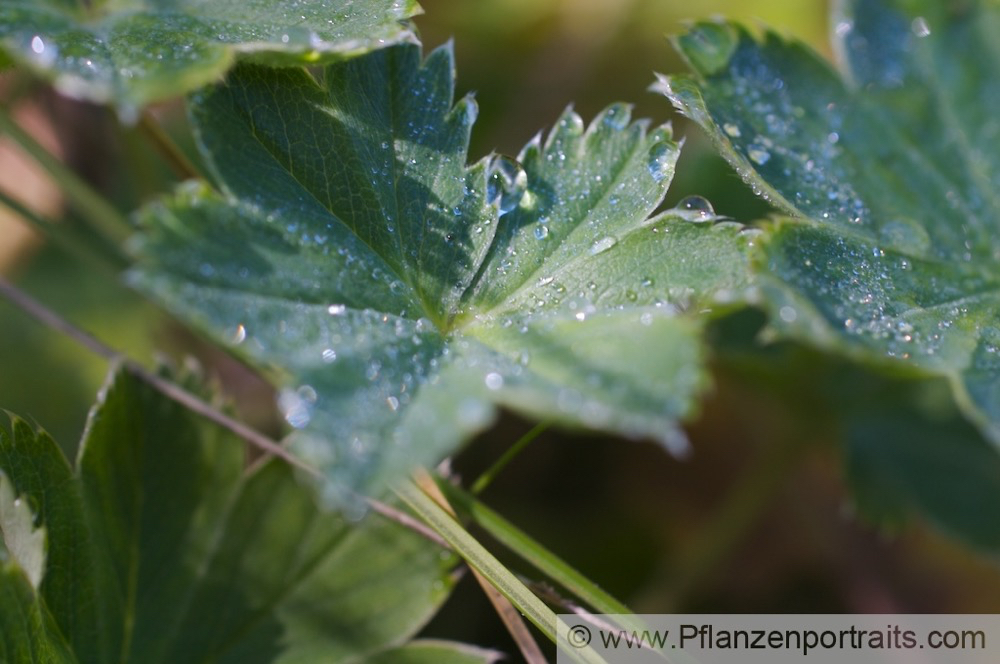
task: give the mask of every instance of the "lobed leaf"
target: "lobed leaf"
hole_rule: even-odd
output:
[[[940,376],[951,382],[956,401],[985,438],[1000,445],[1000,197],[1000,123],[991,114],[1000,93],[1000,56],[994,41],[1000,18],[994,5],[982,1],[940,2],[928,0],[844,0],[837,5],[834,46],[845,70],[840,75],[805,47],[768,33],[760,41],[738,26],[720,22],[699,24],[675,42],[695,70],[695,77],[661,78],[658,88],[682,111],[703,126],[744,179],[790,218],[774,224],[755,259],[755,268],[776,329],[791,337],[843,352],[888,371]],[[997,486],[996,466],[977,463],[985,453],[980,446],[952,445],[953,463],[932,462],[944,453],[930,442],[931,431],[950,437],[947,426],[916,431],[910,422],[889,415],[868,420],[854,450],[867,458],[895,459],[909,484],[928,482],[932,466],[952,478],[936,491],[940,504],[962,502],[961,493],[991,495]],[[979,522],[977,539],[996,544],[996,529]],[[929,511],[927,496],[916,502]]]
[[[65,641],[68,660],[42,658],[38,661],[121,662],[170,662],[208,659],[219,662],[361,661],[402,645],[426,622],[451,590],[450,561],[432,544],[386,520],[375,518],[358,525],[319,509],[314,493],[296,481],[290,467],[273,461],[245,474],[242,442],[161,395],[129,373],[118,373],[91,414],[76,473],[71,472],[51,439],[15,419],[13,439],[0,432],[0,468],[36,510],[50,540],[39,599],[31,601],[31,588],[20,570],[11,567],[0,580],[0,622],[22,621],[24,629],[4,633],[6,652],[53,651]]]
[[[493,156],[467,167],[467,146],[476,108],[470,97],[452,105],[454,74],[450,48],[438,49],[423,62],[418,47],[403,44],[326,68],[317,80],[304,71],[238,66],[223,85],[194,95],[191,110],[201,145],[224,191],[221,196],[199,187],[143,211],[133,284],[270,374],[282,389],[279,406],[297,434],[298,450],[335,480],[331,486],[377,492],[414,465],[435,463],[492,419],[496,404],[567,424],[589,426],[684,447],[677,424],[706,384],[698,312],[743,295],[747,252],[755,235],[732,223],[690,223],[717,221],[700,200],[651,218],[669,184],[678,150],[666,126],[650,131],[644,121],[632,123],[627,105],[612,106],[587,126],[568,110],[545,139],[533,139],[516,160]]]
[[[237,58],[282,65],[348,58],[389,44],[416,39],[404,21],[421,11],[414,0],[325,0],[289,3],[278,0],[172,0],[122,0],[85,3],[63,0],[5,0],[0,7],[0,45],[11,57],[55,81],[56,86],[66,94],[100,102],[110,101],[129,114],[145,104],[181,95],[220,78]]]

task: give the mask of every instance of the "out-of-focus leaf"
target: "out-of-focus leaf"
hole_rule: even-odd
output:
[[[76,664],[78,660],[73,657],[60,632],[23,570],[14,565],[0,565],[0,661],[30,664]]]
[[[353,56],[393,43],[415,39],[403,21],[421,11],[414,0],[315,0],[308,2],[285,2],[281,0],[121,0],[87,3],[62,0],[5,0],[0,6],[0,42],[11,57],[54,80],[59,89],[70,95],[101,102],[110,101],[129,114],[142,105],[183,94],[221,77],[237,57],[278,65],[335,60]]]
[[[37,523],[47,531],[48,542],[43,579],[38,593],[78,660],[82,662],[106,661],[115,657],[122,632],[122,624],[116,618],[122,614],[121,599],[108,586],[110,575],[106,559],[94,548],[87,525],[79,486],[69,464],[52,438],[43,431],[36,432],[23,420],[13,417],[11,437],[0,431],[0,469],[14,486],[15,492],[35,512]]]
[[[571,425],[586,425],[684,448],[677,425],[706,383],[698,313],[741,295],[753,232],[717,219],[700,198],[652,219],[670,181],[678,150],[667,127],[648,130],[646,121],[632,123],[628,106],[614,104],[588,125],[568,110],[543,142],[540,136],[525,146],[517,160],[494,156],[466,167],[466,150],[476,105],[468,97],[452,107],[454,75],[450,48],[438,49],[421,64],[419,48],[405,44],[328,67],[318,82],[302,71],[239,67],[222,86],[195,95],[192,111],[204,152],[224,187],[224,197],[191,188],[144,212],[134,284],[271,374],[283,389],[280,404],[289,423],[300,430],[298,450],[341,485],[376,492],[417,463],[434,463],[491,420],[495,403]]]
[[[503,653],[460,644],[430,640],[418,640],[404,646],[381,653],[365,660],[365,664],[492,664],[505,659]]]
[[[842,352],[888,370],[940,376],[951,382],[957,403],[986,438],[1000,445],[1000,188],[1000,123],[992,113],[1000,94],[1000,63],[994,43],[1000,16],[990,3],[886,0],[847,0],[839,3],[834,26],[836,48],[846,69],[842,76],[806,48],[769,33],[760,41],[735,24],[702,22],[675,42],[696,71],[695,77],[662,78],[658,86],[679,108],[702,125],[745,180],[792,219],[778,222],[763,243],[755,265],[774,326],[784,334]],[[951,425],[918,430],[889,408],[883,416],[867,418],[852,440],[866,442],[860,458],[898,462],[897,474],[913,487],[926,484],[935,465],[941,474],[934,502],[925,489],[911,495],[916,506],[965,504],[968,496],[990,495],[996,488],[994,471],[970,472],[988,451],[958,443],[950,446],[951,463],[931,434],[948,436]],[[973,522],[981,528],[978,539],[996,545],[996,530],[974,519],[957,524],[968,535]]]
[[[426,622],[450,591],[449,561],[441,558],[439,547],[377,516],[357,525],[319,509],[312,490],[296,481],[288,466],[273,461],[246,475],[242,441],[159,394],[131,374],[120,372],[106,390],[90,418],[76,474],[72,474],[52,440],[15,419],[13,439],[2,437],[0,467],[38,511],[51,540],[38,611],[48,610],[80,662],[172,662],[198,660],[259,663],[360,660],[403,644]],[[7,585],[0,593],[20,592],[15,585]],[[42,648],[43,641],[30,640],[30,648]]]

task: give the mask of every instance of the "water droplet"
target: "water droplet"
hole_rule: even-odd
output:
[[[618,240],[612,236],[606,236],[594,242],[589,251],[590,255],[597,255],[609,250],[617,244]]]
[[[729,136],[733,138],[738,138],[741,136],[741,132],[738,126],[734,124],[730,123],[725,123],[723,126],[725,133]]]
[[[748,155],[750,159],[759,165],[763,166],[770,160],[771,156],[769,152],[760,148],[749,148]]]
[[[844,36],[852,30],[853,30],[854,26],[853,22],[849,20],[843,20],[838,23],[835,28],[835,32],[837,36],[842,37]]]
[[[879,233],[886,243],[894,248],[907,253],[923,254],[931,247],[931,241],[927,232],[921,224],[909,218],[902,217],[888,221],[879,228]]]
[[[488,389],[493,390],[498,390],[503,386],[504,382],[503,376],[495,372],[490,372],[485,377],[485,383]]]
[[[376,360],[372,360],[366,368],[365,376],[369,381],[373,381],[378,377],[381,370],[382,366],[380,362]]]
[[[311,386],[305,385],[295,390],[285,388],[278,394],[278,406],[287,422],[293,427],[300,429],[306,426],[311,419],[312,407],[317,399],[317,393]]]
[[[639,323],[645,326],[649,326],[652,324],[653,318],[652,314],[649,312],[645,312],[640,315]]]
[[[327,348],[322,351],[322,358],[325,363],[331,363],[336,360],[337,354],[335,350],[331,348]]]
[[[514,159],[504,156],[499,156],[491,163],[487,191],[488,199],[492,202],[499,201],[500,214],[506,214],[519,205],[527,189],[527,176],[522,166]]]
[[[245,326],[243,324],[239,324],[236,328],[231,336],[231,342],[237,345],[245,341],[247,335]]]
[[[36,35],[31,39],[31,48],[34,53],[39,55],[43,54],[45,50],[45,46],[44,42],[40,36]]]
[[[678,204],[676,209],[681,217],[687,221],[698,222],[702,222],[711,220],[715,218],[715,212],[710,202],[706,199],[697,195],[684,197]]]
[[[282,34],[281,37],[281,41],[286,44],[289,42],[290,38],[288,34]]]
[[[786,323],[792,323],[796,321],[798,314],[796,310],[792,307],[787,305],[781,307],[779,311],[779,318]]]
[[[346,311],[346,305],[342,304],[332,304],[328,306],[327,310],[330,315],[338,316],[343,315]]]
[[[397,411],[400,404],[398,399],[394,396],[389,396],[386,400],[387,404],[392,411]]]
[[[650,151],[649,155],[648,168],[649,172],[656,182],[660,182],[667,178],[671,177],[673,171],[674,153],[667,145],[662,143],[653,146]]]
[[[911,29],[914,35],[920,38],[925,38],[931,34],[931,30],[925,18],[923,17],[916,17],[911,24]]]
[[[618,103],[611,106],[605,111],[603,119],[604,124],[618,130],[624,129],[627,125],[630,117],[629,109],[627,105]]]
[[[538,282],[538,286],[546,286],[554,281],[554,276],[548,276],[539,278]]]
[[[548,227],[542,224],[540,224],[535,227],[534,232],[534,237],[539,240],[542,240],[548,237],[549,233]]]

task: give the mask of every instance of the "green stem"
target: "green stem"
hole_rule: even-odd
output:
[[[438,481],[439,486],[448,499],[462,514],[467,516],[500,543],[599,613],[623,615],[632,613],[628,608],[536,541],[494,511],[460,488],[444,481]]]
[[[96,247],[90,238],[84,237],[68,226],[57,224],[43,217],[0,189],[0,204],[8,208],[62,250],[111,276],[116,276],[127,264],[118,253],[111,254],[108,250]]]
[[[148,112],[142,114],[139,123],[139,128],[142,133],[153,145],[180,179],[203,179],[202,175],[196,167],[167,133]]]
[[[477,495],[487,488],[505,467],[531,443],[550,427],[551,423],[542,421],[525,434],[512,446],[489,468],[477,478],[470,489],[471,493]]]
[[[396,491],[401,498],[430,528],[436,532],[474,569],[484,577],[551,641],[557,642],[557,634],[566,634],[567,626],[513,574],[508,570],[449,514],[413,483],[408,482]],[[565,652],[578,662],[595,663],[605,661],[589,648],[567,648]]]
[[[750,530],[786,484],[805,447],[797,436],[787,436],[782,440],[769,446],[754,460],[746,473],[724,498],[721,506],[685,549],[671,572],[674,583],[672,587],[672,599],[675,608],[681,606],[684,600],[733,554],[734,549]]]
[[[124,216],[101,195],[92,188],[68,167],[50,153],[16,123],[5,110],[0,109],[0,133],[5,133],[42,167],[56,183],[63,194],[77,210],[83,218],[97,233],[117,246],[125,239],[129,232],[129,225]]]

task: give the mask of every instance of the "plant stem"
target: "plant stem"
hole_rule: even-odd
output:
[[[141,115],[139,122],[139,128],[142,133],[153,145],[181,180],[192,179],[203,179],[202,175],[196,167],[155,119],[147,111]]]
[[[269,455],[273,455],[306,472],[314,478],[320,473],[292,454],[282,445],[239,421],[221,412],[215,407],[173,383],[148,371],[137,363],[78,328],[0,276],[0,295],[8,299],[23,311],[47,327],[64,334],[95,354],[123,367],[165,395],[214,423],[228,430]],[[372,498],[364,497],[373,511],[422,536],[435,543],[447,548],[448,544],[439,535],[400,510]]]
[[[551,422],[541,422],[526,433],[513,445],[489,468],[478,477],[472,485],[470,491],[473,495],[477,495],[487,488],[505,467],[533,441],[551,426]]]
[[[446,511],[412,482],[406,482],[396,491],[406,504],[436,532],[444,538],[462,558],[515,606],[552,641],[556,642],[558,633],[564,633],[567,628],[553,612],[474,538]],[[570,648],[565,651],[577,662],[604,662],[591,648]]]
[[[167,380],[153,373],[75,326],[0,276],[0,294],[42,324],[69,337],[90,351],[112,362],[121,364],[123,368],[146,382],[165,395],[216,424],[229,430],[255,446],[315,476],[318,472],[290,453],[283,446],[244,424],[228,416],[199,398]]]
[[[39,164],[59,186],[61,191],[89,225],[100,235],[116,246],[126,237],[129,231],[129,226],[124,216],[102,196],[93,189],[67,166],[51,154],[17,124],[4,109],[0,108],[0,132],[5,133]]]
[[[520,615],[508,599],[501,594],[479,571],[472,567],[474,576],[501,619],[528,664],[546,664],[545,658]],[[415,481],[422,491],[430,497],[449,514],[454,518],[455,512],[442,492],[434,481],[426,471],[418,471],[415,476]]]
[[[742,540],[787,482],[805,447],[797,437],[789,435],[769,446],[752,462],[749,469],[724,498],[721,507],[694,537],[692,542],[681,554],[671,574],[674,581],[672,588],[672,601],[675,609],[731,555],[736,545]]]

